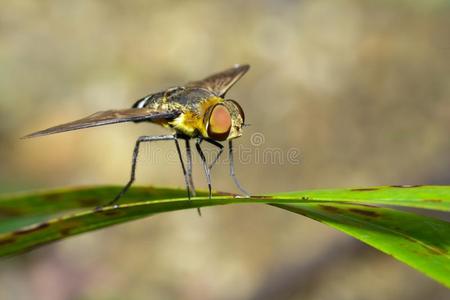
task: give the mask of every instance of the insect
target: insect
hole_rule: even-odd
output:
[[[230,167],[230,174],[236,186],[243,194],[248,195],[237,180],[234,169],[233,148],[232,140],[242,135],[242,130],[245,125],[245,117],[243,109],[235,100],[225,99],[226,92],[249,70],[249,65],[236,65],[231,68],[207,77],[201,80],[190,82],[183,86],[174,87],[155,93],[150,94],[136,101],[131,108],[125,109],[101,111],[81,119],[32,133],[23,138],[29,138],[38,137],[63,132],[123,122],[150,122],[171,129],[172,134],[151,136],[141,136],[137,139],[132,156],[131,175],[127,183],[116,197],[106,205],[114,205],[125,194],[135,180],[135,173],[140,144],[159,141],[174,141],[181,164],[186,186],[188,197],[195,196],[195,189],[192,178],[192,158],[190,140],[194,138],[196,149],[201,159],[208,186],[209,196],[211,198],[211,169],[224,151],[223,142],[228,142],[228,151]],[[201,146],[203,141],[209,143],[218,148],[218,152],[212,162],[208,163]],[[184,163],[180,148],[179,140],[185,140],[187,167]]]

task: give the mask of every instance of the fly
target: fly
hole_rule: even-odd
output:
[[[195,147],[200,157],[208,185],[209,196],[211,199],[211,169],[224,151],[224,142],[228,142],[228,151],[230,166],[230,174],[237,188],[245,195],[249,195],[241,186],[235,175],[234,166],[232,141],[242,135],[242,129],[245,125],[245,117],[243,108],[234,100],[224,98],[227,92],[249,69],[249,65],[236,65],[231,68],[207,77],[201,80],[190,82],[183,86],[179,86],[145,96],[134,103],[133,108],[101,111],[81,119],[32,133],[22,138],[33,138],[63,132],[123,122],[148,122],[158,124],[171,130],[172,134],[153,136],[142,136],[137,139],[132,156],[131,175],[127,183],[116,197],[106,205],[114,205],[126,192],[135,180],[136,165],[141,143],[146,143],[160,141],[174,141],[181,164],[186,186],[188,197],[195,196],[195,189],[192,178],[192,157],[190,143],[191,139],[195,140]],[[203,141],[209,143],[218,148],[218,153],[209,165],[201,146]],[[180,149],[179,140],[185,140],[187,166],[185,166]]]

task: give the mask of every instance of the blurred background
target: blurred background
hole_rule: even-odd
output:
[[[393,0],[215,1],[7,1],[0,1],[0,192],[9,192],[78,185],[111,184],[123,185],[128,180],[132,148],[137,137],[144,134],[160,134],[167,131],[152,124],[125,124],[101,127],[25,141],[18,138],[24,134],[85,116],[100,110],[129,107],[135,100],[149,93],[200,78],[238,63],[250,63],[251,71],[226,95],[241,102],[250,126],[236,144],[237,149],[251,154],[237,161],[237,172],[242,184],[253,194],[316,188],[358,187],[392,184],[450,184],[450,3],[446,0],[410,1]],[[0,299],[381,299],[445,299],[448,290],[414,270],[322,224],[276,208],[259,205],[236,205],[203,209],[201,218],[192,210],[164,214],[79,236],[38,249],[28,254],[0,261]],[[179,164],[172,156],[174,145],[162,143],[143,150],[138,167],[138,185],[184,187]],[[213,185],[218,191],[236,191],[223,163],[213,170]],[[197,189],[207,187],[197,158],[194,168]],[[281,159],[262,159],[264,151],[277,154]],[[288,153],[295,153],[295,159],[288,159]]]

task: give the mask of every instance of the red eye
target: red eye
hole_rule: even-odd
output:
[[[215,140],[223,141],[228,137],[231,127],[231,117],[230,113],[224,105],[218,104],[213,107],[209,117],[209,120],[207,128],[207,132],[209,137]]]

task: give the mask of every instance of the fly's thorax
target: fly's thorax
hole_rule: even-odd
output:
[[[204,117],[208,110],[213,106],[224,101],[221,97],[213,96],[197,102],[187,104],[187,105],[180,104],[179,102],[169,102],[169,105],[174,105],[183,112],[178,117],[171,122],[169,122],[169,126],[176,130],[177,132],[181,133],[190,137],[196,137],[200,135],[204,137],[208,137],[206,131],[206,127],[204,123]]]
[[[197,115],[191,111],[185,111],[172,121],[168,123],[171,128],[175,129],[176,132],[180,133],[189,137],[196,137],[198,134],[198,128],[199,124]]]

